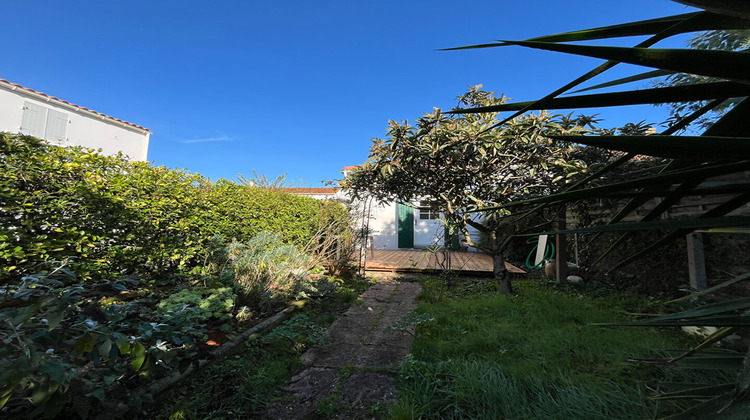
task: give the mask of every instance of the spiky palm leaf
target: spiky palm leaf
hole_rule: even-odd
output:
[[[604,226],[588,228],[588,231],[632,231],[637,229],[664,230],[667,235],[638,254],[624,259],[621,266],[698,228],[746,228],[750,223],[746,217],[734,218],[727,215],[750,201],[750,191],[745,184],[733,188],[708,184],[706,180],[718,175],[746,172],[750,163],[750,140],[747,133],[747,123],[750,119],[750,101],[746,99],[750,93],[750,54],[743,52],[649,48],[656,42],[679,33],[696,31],[750,28],[750,6],[745,2],[733,0],[676,0],[707,11],[539,37],[521,41],[507,41],[464,47],[458,49],[519,46],[606,59],[605,63],[536,101],[505,104],[484,109],[455,110],[456,113],[513,111],[504,122],[531,110],[617,106],[635,104],[655,104],[678,101],[711,101],[708,105],[684,118],[677,126],[683,128],[728,98],[741,98],[740,102],[698,137],[675,136],[678,128],[673,127],[655,136],[557,137],[562,140],[628,152],[625,156],[560,193],[508,203],[501,207],[528,206],[538,208],[552,204],[611,197],[630,197],[631,201]],[[678,357],[680,365],[698,367],[732,367],[739,371],[737,382],[730,384],[690,387],[662,395],[663,398],[696,398],[702,402],[685,412],[683,416],[729,415],[747,410],[750,391],[750,357],[741,354],[700,356],[694,353],[709,345],[704,345]],[[712,77],[717,81],[709,84],[687,86],[683,89],[659,89],[586,95],[558,98],[573,88],[619,64],[628,63],[650,67],[656,70],[600,84],[586,90],[614,86],[674,72],[685,72]],[[644,321],[640,325],[718,325],[730,328],[750,326],[750,304],[748,300],[737,300],[703,307],[695,310]],[[661,173],[617,183],[606,183],[590,188],[590,183],[638,154],[643,154],[675,159]],[[723,204],[692,219],[680,221],[655,221],[681,198],[721,188],[732,194]],[[615,37],[648,34],[652,37],[632,48],[567,44],[563,42],[607,39]],[[619,223],[630,213],[651,199],[666,198],[641,218],[641,223]],[[746,274],[724,284],[729,285],[750,277]]]

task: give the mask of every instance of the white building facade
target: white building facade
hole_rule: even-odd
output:
[[[135,124],[120,120],[19,85],[0,79],[0,131],[28,135],[44,139],[50,143],[61,146],[82,146],[94,149],[101,149],[104,155],[115,155],[120,151],[134,161],[146,161],[151,131]]]
[[[428,248],[436,246],[444,246],[454,249],[458,249],[465,245],[462,234],[455,238],[451,238],[445,224],[443,214],[431,207],[428,200],[416,200],[410,203],[399,203],[395,202],[381,203],[368,200],[353,202],[340,188],[285,188],[286,192],[303,195],[318,199],[336,200],[348,206],[350,210],[356,214],[357,224],[356,228],[366,227],[373,248],[390,250],[401,249]],[[477,243],[480,238],[479,232],[473,227],[468,228],[473,242]],[[342,173],[346,177],[356,166],[343,167]],[[475,249],[467,246],[464,250],[475,251]]]

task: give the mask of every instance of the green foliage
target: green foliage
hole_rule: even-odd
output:
[[[354,198],[373,197],[381,202],[395,200],[406,203],[427,197],[435,201],[437,209],[445,213],[445,222],[459,230],[467,243],[493,256],[499,291],[511,292],[510,284],[502,256],[509,242],[509,237],[524,227],[528,220],[523,221],[506,209],[479,217],[471,211],[478,208],[501,204],[534,194],[546,194],[606,163],[606,154],[557,140],[554,135],[588,133],[594,129],[596,121],[593,117],[552,115],[545,112],[535,115],[527,115],[501,123],[497,113],[482,111],[504,103],[506,99],[485,91],[478,84],[457,99],[461,107],[470,107],[477,112],[465,113],[443,112],[439,109],[420,118],[415,125],[391,121],[386,139],[373,139],[368,162],[353,172],[342,184]],[[487,240],[474,244],[469,231],[470,226],[482,233]]]
[[[698,381],[715,376],[687,371],[671,372],[652,366],[635,365],[628,360],[635,356],[650,357],[688,342],[683,335],[652,329],[627,329],[603,328],[590,324],[613,319],[629,320],[624,311],[648,311],[652,301],[634,296],[604,294],[602,290],[582,291],[529,281],[517,281],[517,295],[506,296],[492,293],[493,284],[486,280],[462,280],[447,291],[439,279],[424,279],[423,284],[425,296],[436,298],[431,302],[421,301],[417,314],[431,314],[435,320],[418,326],[410,357],[402,364],[399,376],[400,402],[393,415],[410,412],[414,417],[448,418],[651,418],[657,405],[646,398],[646,385],[659,380],[689,379]],[[666,414],[674,408],[666,406]]]
[[[249,341],[238,354],[217,361],[199,375],[194,375],[160,399],[162,406],[149,413],[148,418],[161,418],[185,416],[184,418],[260,418],[264,416],[264,406],[284,397],[282,389],[301,365],[298,355],[302,345],[309,345],[320,340],[322,331],[350,306],[354,298],[372,285],[361,278],[349,282],[335,281],[338,285],[326,299],[311,299],[300,309],[302,313],[293,318],[280,330],[276,331],[276,338],[266,336],[262,339]]]
[[[281,395],[281,387],[287,383],[300,364],[287,342],[279,341],[268,345],[254,340],[245,345],[238,355],[218,361],[210,366],[199,375],[195,375],[162,399],[164,406],[159,408],[159,413],[151,413],[147,418],[187,418],[191,419],[212,418],[254,418],[261,417],[265,405]]]
[[[142,379],[178,367],[180,361],[193,355],[192,348],[193,338],[203,332],[187,319],[173,319],[168,325],[151,322],[149,297],[105,305],[100,304],[100,297],[129,291],[138,282],[130,281],[115,282],[107,280],[81,282],[68,267],[61,265],[44,274],[25,276],[18,285],[4,285],[0,308],[0,336],[5,337],[0,345],[0,381],[3,385],[1,406],[10,413],[31,412],[33,416],[52,417],[67,407],[71,395],[76,396],[75,411],[84,419],[91,410],[115,409],[119,403],[137,408],[151,399],[149,395],[135,395],[121,386],[125,382],[131,387]]]
[[[721,220],[750,202],[746,172],[750,166],[746,151],[748,141],[746,123],[750,113],[750,103],[747,90],[749,56],[744,49],[750,24],[750,17],[745,6],[729,0],[714,1],[678,0],[707,11],[652,20],[572,32],[524,41],[510,41],[489,46],[513,45],[604,59],[608,61],[537,101],[520,105],[512,118],[530,110],[545,109],[550,103],[561,102],[556,97],[620,63],[643,65],[658,69],[662,75],[671,73],[666,83],[671,87],[634,92],[620,92],[565,98],[564,102],[575,103],[577,107],[622,105],[629,103],[651,103],[688,102],[675,108],[677,113],[666,130],[655,138],[621,136],[589,139],[569,137],[565,141],[586,143],[599,147],[629,152],[619,162],[624,162],[641,153],[674,158],[656,177],[639,177],[630,183],[609,184],[594,188],[582,182],[564,192],[505,205],[510,206],[535,203],[568,203],[603,198],[601,193],[616,190],[621,193],[631,194],[633,198],[596,231],[612,231],[616,224],[651,200],[658,199],[658,203],[641,215],[635,214],[640,223],[649,222],[641,228],[654,232],[661,229],[668,232],[647,246],[636,247],[638,251],[608,269],[613,272],[698,229],[720,226]],[[696,404],[679,415],[686,418],[746,417],[750,390],[750,355],[745,347],[728,359],[737,374],[733,380],[703,382],[699,388],[684,383],[676,392],[661,394],[662,399],[694,400]],[[745,309],[738,310],[744,301],[735,299],[698,309],[646,321],[641,325],[696,325],[721,327],[718,332],[680,356],[660,362],[672,365],[718,367],[716,355],[695,355],[700,359],[697,364],[688,357],[717,343],[733,329],[749,325]],[[705,195],[716,182],[724,182],[728,179],[738,185],[724,195],[713,208],[676,223],[669,220],[655,222],[685,197]],[[558,41],[569,39],[599,39],[638,34],[653,35],[632,48],[566,44]],[[691,40],[691,49],[650,49],[658,41],[680,33],[721,30],[700,34]],[[605,251],[605,255],[621,251],[624,243],[635,236],[629,231]],[[704,129],[699,137],[672,136],[690,128]],[[596,86],[612,86],[641,78],[642,74]],[[625,101],[605,103],[614,97],[629,98]],[[680,99],[672,96],[675,92],[691,93]],[[748,278],[746,273],[722,285]],[[604,171],[585,181],[597,180]],[[747,334],[738,329],[737,334]]]
[[[74,258],[79,264],[76,270],[84,279],[118,277],[123,274],[162,279],[166,276],[188,272],[199,266],[212,237],[218,235],[244,242],[265,229],[279,234],[284,242],[301,247],[307,244],[323,226],[347,217],[346,209],[339,205],[275,191],[241,185],[222,180],[214,183],[199,175],[140,162],[129,162],[123,156],[107,157],[88,149],[53,147],[36,138],[0,133],[0,257],[2,278],[16,281],[26,274],[36,273],[38,263]]]
[[[231,281],[248,270],[248,264],[235,267],[224,238],[245,242],[269,229],[277,233],[265,245],[272,249],[282,248],[273,264],[285,266],[274,274],[273,281],[285,288],[274,302],[282,303],[297,295],[314,296],[331,290],[327,280],[299,282],[312,265],[299,249],[337,231],[326,228],[349,217],[344,206],[222,181],[212,183],[200,175],[126,160],[123,156],[106,157],[87,149],[53,147],[36,138],[0,133],[0,337],[0,408],[3,414],[54,417],[59,413],[84,417],[101,409],[120,414],[128,406],[137,412],[151,397],[147,394],[131,394],[132,390],[175,369],[186,367],[199,348],[196,343],[204,338],[206,322],[249,319],[257,306],[233,313],[237,294],[243,291]],[[168,286],[176,279],[184,280],[174,290]],[[232,326],[226,321],[221,328],[226,332]]]
[[[292,348],[298,355],[308,347],[316,344],[321,343],[325,340],[325,328],[322,328],[315,323],[305,314],[297,314],[274,329],[264,337],[263,342],[270,343],[282,339],[291,343]]]
[[[197,287],[190,289],[185,289],[173,294],[158,304],[155,314],[158,318],[168,321],[175,317],[179,317],[188,320],[197,320],[206,321],[212,318],[219,320],[231,319],[231,312],[234,307],[236,296],[232,289],[227,287],[215,289]]]

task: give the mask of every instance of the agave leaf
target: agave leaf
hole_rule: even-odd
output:
[[[740,368],[744,360],[744,355],[740,354],[724,354],[704,353],[697,356],[684,359],[676,365],[681,368],[698,369],[727,369],[736,370]]]
[[[706,186],[701,185],[697,188],[692,189],[687,192],[669,189],[671,190],[654,189],[648,191],[638,190],[640,191],[622,192],[618,193],[614,192],[607,195],[608,198],[639,198],[643,197],[647,199],[651,199],[657,197],[661,197],[678,201],[682,198],[689,195],[698,195],[702,196],[735,194],[744,192],[750,189],[750,183],[728,183],[724,185]],[[644,215],[643,221],[649,220]],[[670,203],[669,208],[670,206],[675,203]],[[658,206],[665,202],[663,201]]]
[[[704,295],[709,294],[722,289],[733,285],[739,282],[744,281],[750,279],[750,273],[746,273],[741,275],[740,275],[705,290],[698,292],[667,302],[668,303],[675,303],[690,299],[696,298]]]
[[[709,229],[700,229],[696,232],[709,233],[717,233],[740,234],[750,234],[750,228],[713,228]]]
[[[706,349],[715,344],[724,338],[732,334],[736,331],[736,327],[724,327],[719,329],[712,334],[708,337],[704,339],[701,343],[693,347],[689,350],[681,355],[675,357],[669,360],[668,363],[674,363],[692,355],[699,351]]]
[[[697,178],[681,184],[675,191],[675,195],[665,198],[646,214],[639,222],[644,222],[654,220],[674,205],[683,197],[692,192],[705,178]],[[656,193],[658,187],[648,187],[641,190],[648,194],[643,197],[631,200],[608,224],[615,223],[623,218],[637,207],[646,202]],[[602,254],[594,261],[594,265],[611,253],[631,237],[631,233],[626,233],[619,238]],[[677,166],[673,161],[668,167]]]
[[[615,86],[643,80],[675,74],[675,72],[664,70],[653,70],[650,71],[618,79],[577,90],[569,93],[577,93],[594,90]]]
[[[574,96],[550,99],[543,104],[543,108],[535,101],[509,103],[482,107],[463,109],[456,109],[444,113],[451,114],[484,113],[494,112],[513,111],[523,109],[527,110],[554,109],[574,109],[607,107],[646,104],[659,104],[663,103],[697,101],[721,98],[740,97],[750,95],[750,85],[741,83],[729,82],[714,82],[688,85],[607,93]]]
[[[646,324],[671,320],[686,320],[722,314],[729,312],[739,311],[743,310],[750,309],[750,298],[740,298],[708,304],[697,308],[661,316],[641,321]],[[742,316],[750,317],[750,314]]]
[[[566,202],[585,199],[596,199],[607,193],[656,185],[667,185],[692,179],[710,177],[750,170],[750,161],[741,161],[724,164],[716,164],[688,170],[672,172],[644,177],[635,180],[619,182],[583,190],[576,190],[510,202],[497,206],[481,208],[473,211],[481,211],[499,209],[539,203]]]
[[[684,25],[670,34],[674,35],[681,33],[707,30],[726,29],[744,29],[750,27],[750,23],[745,20],[708,12],[694,12],[684,14],[607,26],[567,32],[531,38],[526,41],[557,42],[565,42],[591,40],[658,34],[673,28],[678,24],[690,22],[690,25]],[[510,44],[499,41],[494,43],[482,44],[441,49],[445,51],[507,46]]]
[[[732,0],[673,0],[679,3],[710,11],[711,12],[729,16],[736,16],[745,19],[750,19],[750,6],[747,2]]]
[[[728,137],[747,134],[747,122],[750,117],[750,101],[746,98],[724,115],[703,133],[704,136],[715,136]],[[750,53],[746,54],[750,56]]]
[[[671,242],[691,232],[691,229],[679,229],[669,234],[632,256],[622,261],[608,271],[608,273],[618,269],[630,263]],[[700,217],[705,219],[719,216],[723,216],[740,207],[750,202],[750,191],[735,197],[706,212]]]
[[[711,316],[697,317],[687,319],[651,319],[634,322],[629,322],[606,324],[594,324],[592,325],[609,326],[648,326],[652,327],[659,326],[671,327],[684,326],[702,326],[725,327],[743,327],[750,326],[750,315],[715,315]]]
[[[663,418],[662,420],[674,420],[697,419],[705,419],[716,418],[716,412],[723,407],[730,398],[725,394],[722,395],[719,395],[690,408],[680,413]]]
[[[744,358],[742,370],[740,372],[735,390],[733,394],[732,403],[728,404],[722,410],[726,409],[731,404],[745,398],[750,391],[750,348]]]
[[[709,385],[697,387],[670,392],[664,392],[650,398],[656,400],[679,399],[693,399],[698,398],[703,399],[717,396],[729,393],[735,388],[735,384],[722,384],[718,385]]]
[[[746,70],[750,65],[750,54],[741,53],[732,51],[682,49],[667,49],[612,47],[561,44],[545,42],[528,41],[504,41],[506,42],[525,47],[585,56],[667,70],[700,75],[735,81],[742,83],[750,83],[750,75]]]
[[[691,31],[700,26],[705,19],[711,20],[715,17],[714,15],[699,13],[698,15],[686,16],[684,20],[677,21],[672,25],[636,45],[636,47],[647,48],[668,37],[687,31]],[[534,106],[544,108],[546,102],[590,79],[619,64],[619,61],[609,60],[554,91],[542,98],[538,100]],[[493,126],[493,128],[498,127],[517,117],[527,111],[527,109],[521,109]]]
[[[653,156],[678,159],[695,159],[703,161],[717,159],[750,159],[750,137],[681,136],[642,135],[626,136],[564,136],[556,135],[551,137],[559,140],[616,150]]]
[[[730,216],[728,217],[723,217],[700,219],[676,220],[665,220],[645,222],[635,222],[611,224],[581,228],[561,230],[555,230],[537,233],[530,233],[515,235],[519,237],[558,234],[590,233],[597,232],[619,232],[649,230],[658,230],[689,229],[693,230],[698,227],[731,226],[747,226],[750,222],[750,216]]]

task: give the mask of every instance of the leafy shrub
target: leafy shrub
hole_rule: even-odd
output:
[[[295,278],[306,272],[311,263],[311,258],[298,250],[295,246],[283,244],[281,236],[264,230],[244,244],[235,242],[230,245],[228,253],[235,275],[235,280],[242,290],[245,299],[251,302],[258,302],[264,294],[269,297],[277,296],[290,296],[295,287]]]
[[[206,321],[212,318],[219,319],[231,319],[231,312],[234,306],[236,295],[231,289],[227,287],[215,289],[203,288],[184,289],[170,296],[157,305],[156,316],[167,321],[177,317],[189,320],[197,320]]]
[[[189,272],[201,266],[209,241],[216,235],[243,242],[265,230],[277,233],[284,243],[303,247],[325,226],[347,217],[346,209],[338,204],[237,184],[223,180],[213,183],[201,175],[140,162],[129,162],[122,156],[102,156],[89,149],[56,147],[32,137],[0,133],[0,271],[0,278],[18,281],[25,275],[38,272],[35,267],[39,263],[75,258],[79,263],[77,270],[82,277],[96,279],[134,275],[146,278],[162,279],[170,275]]]
[[[116,282],[107,280],[83,282],[63,264],[45,274],[25,276],[18,285],[5,285],[0,306],[0,336],[5,337],[0,344],[0,406],[5,414],[29,413],[33,417],[54,417],[69,404],[70,396],[76,396],[74,407],[78,415],[85,418],[91,409],[119,410],[120,403],[138,408],[142,402],[151,400],[148,395],[134,395],[128,391],[139,379],[178,367],[183,360],[192,356],[193,337],[204,332],[187,318],[173,318],[169,324],[152,322],[149,297],[102,305],[103,297],[133,292],[126,289],[133,281]]]
[[[305,314],[297,314],[274,329],[264,337],[263,342],[270,343],[276,340],[282,339],[291,343],[292,348],[298,355],[308,347],[325,341],[325,328],[316,324]]]

